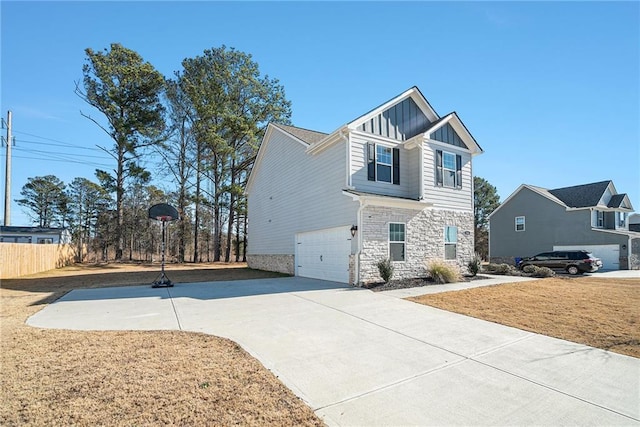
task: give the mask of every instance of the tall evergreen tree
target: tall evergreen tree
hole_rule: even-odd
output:
[[[261,75],[257,64],[249,54],[224,46],[204,51],[204,55],[182,61],[183,72],[177,76],[183,91],[188,97],[193,108],[193,128],[198,146],[202,148],[199,152],[208,167],[203,171],[213,184],[211,193],[214,218],[214,261],[220,261],[223,245],[225,261],[229,261],[235,222],[238,216],[236,210],[243,209],[241,200],[244,196],[242,178],[252,165],[256,155],[259,142],[268,122],[290,123],[291,105],[285,98],[284,90],[277,80]],[[222,245],[223,225],[227,223],[226,244]],[[196,223],[199,217],[196,209]]]
[[[500,199],[495,186],[491,185],[488,181],[483,178],[475,176],[474,179],[474,215],[475,237],[475,252],[484,259],[488,259],[488,244],[489,222],[488,217],[500,204]]]
[[[64,226],[67,213],[67,202],[65,192],[65,185],[60,179],[53,175],[45,175],[47,176],[30,177],[21,190],[22,199],[15,199],[18,204],[27,208],[31,219],[41,227],[50,227],[55,225]]]
[[[111,172],[101,171],[101,174],[110,176],[116,193],[116,209],[117,221],[115,230],[116,250],[116,260],[122,260],[124,245],[124,205],[125,181],[131,177],[139,177],[145,172],[140,163],[140,149],[161,141],[164,128],[164,108],[161,103],[160,95],[164,87],[164,77],[149,63],[144,61],[139,54],[118,44],[110,44],[111,51],[97,52],[89,48],[85,50],[87,60],[83,67],[83,90],[78,83],[75,92],[85,101],[104,115],[107,121],[106,125],[86,114],[82,114],[99,126],[115,143],[108,151],[116,162],[115,170]]]

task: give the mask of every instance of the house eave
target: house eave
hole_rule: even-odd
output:
[[[343,190],[343,194],[350,197],[355,201],[358,201],[361,205],[400,208],[418,210],[422,210],[426,208],[433,207],[433,203],[429,203],[422,200],[402,198],[390,196],[368,193],[356,192],[349,190]]]
[[[345,125],[330,134],[322,140],[316,143],[309,145],[305,153],[313,155],[317,154],[322,151],[334,144],[344,139],[349,132],[349,128]]]

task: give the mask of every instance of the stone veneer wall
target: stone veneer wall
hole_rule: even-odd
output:
[[[294,262],[294,255],[263,255],[247,255],[247,259],[248,267],[254,269],[278,272],[293,275],[295,274]]]
[[[640,238],[632,238],[631,241],[631,255],[628,260],[627,268],[630,270],[640,270]]]
[[[467,212],[437,209],[430,209],[418,210],[382,207],[377,206],[364,208],[361,233],[363,238],[360,256],[360,283],[381,281],[376,263],[389,256],[388,245],[388,224],[392,222],[405,223],[405,262],[394,262],[394,278],[426,277],[425,260],[431,259],[438,260],[444,260],[445,253],[444,242],[444,226],[458,226],[457,256],[456,260],[447,261],[459,267],[462,274],[467,272],[467,264],[474,254],[473,213]]]

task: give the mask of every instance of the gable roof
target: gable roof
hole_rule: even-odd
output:
[[[293,126],[271,123],[275,126],[294,136],[304,142],[308,144],[312,144],[320,141],[327,137],[328,134],[321,132],[310,130]]]
[[[559,199],[568,207],[576,208],[589,207],[593,207],[597,206],[604,193],[611,183],[611,180],[593,183],[548,190],[550,193]]]
[[[528,189],[566,208],[578,208],[598,207],[601,199],[607,189],[611,186],[615,192],[612,180],[593,183],[560,188],[551,190],[526,184],[521,185],[488,216],[490,217],[505,205],[523,189]],[[606,207],[614,209],[619,208],[633,211],[627,193],[613,194]]]
[[[413,100],[431,122],[438,120],[439,116],[426,99],[417,86],[413,86],[413,87],[381,104],[366,113],[347,123],[347,126],[352,129],[355,129],[370,118],[386,110],[392,106],[401,102],[408,98],[412,98]]]
[[[364,114],[342,126],[337,129],[330,134],[326,134],[325,138],[319,141],[312,143],[307,150],[308,153],[314,154],[323,150],[333,144],[343,139],[344,135],[351,131],[359,129],[364,123],[373,119],[398,106],[406,100],[411,99],[424,119],[425,122],[423,127],[419,129],[413,129],[413,131],[420,131],[414,136],[423,135],[428,135],[448,123],[452,125],[455,130],[473,155],[483,153],[482,149],[460,119],[456,112],[452,112],[441,118],[431,106],[417,87],[413,87]],[[401,132],[402,137],[401,141],[410,141],[415,138],[410,134],[406,140],[404,133]]]

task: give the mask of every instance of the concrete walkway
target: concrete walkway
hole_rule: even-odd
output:
[[[233,339],[271,370],[330,426],[485,425],[640,425],[640,359],[633,358],[468,317],[409,302],[392,295],[345,287],[335,283],[293,277],[289,278],[189,284],[178,284],[173,288],[153,289],[149,286],[75,290],[31,317],[27,323],[35,327],[102,330],[178,329],[208,333]]]

